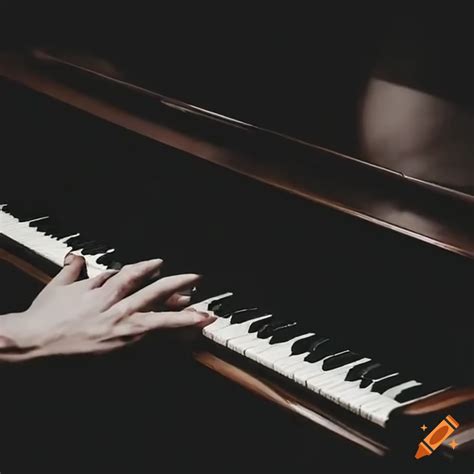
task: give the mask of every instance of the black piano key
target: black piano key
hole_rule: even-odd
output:
[[[60,239],[77,233],[74,229],[59,222],[55,219],[50,217],[50,218],[44,220],[38,221],[38,224],[35,222],[28,224],[32,227],[35,227],[39,232],[44,232],[46,236],[50,236],[56,239]]]
[[[33,221],[28,224],[29,227],[35,228],[40,231],[41,231],[46,227],[48,227],[54,224],[54,220],[50,217],[46,217],[48,218]]]
[[[87,245],[91,243],[96,241],[92,237],[80,234],[80,235],[73,237],[70,238],[65,241],[66,244],[70,246],[75,246],[80,245],[82,246]]]
[[[381,366],[381,364],[377,362],[371,360],[357,365],[351,368],[346,375],[345,381],[355,381],[360,379],[369,372],[369,371]]]
[[[335,369],[343,366],[349,363],[354,362],[361,359],[363,356],[351,351],[346,352],[330,357],[323,361],[322,370],[326,371]]]
[[[372,380],[376,380],[389,375],[392,374],[396,373],[396,371],[389,367],[379,364],[379,365],[367,371],[363,376],[363,378],[367,378]]]
[[[114,252],[110,252],[103,255],[97,259],[97,263],[107,266],[111,263],[115,261],[116,261],[117,257],[115,250]]]
[[[49,235],[52,236],[57,229],[57,227],[55,224],[51,223],[50,224],[46,224],[39,227],[38,226],[38,231],[45,233],[45,235]]]
[[[74,245],[77,243],[84,241],[84,237],[82,235],[78,235],[78,236],[71,237],[66,240],[65,243],[67,245]]]
[[[46,225],[41,227],[38,231],[42,232],[47,236],[55,237],[54,236],[54,235],[57,231],[58,230],[56,225],[50,224],[51,225]]]
[[[287,321],[284,321],[275,317],[272,321],[268,322],[267,324],[260,328],[257,334],[257,338],[265,339],[272,336],[273,335],[275,330],[279,328],[289,324]]]
[[[249,329],[249,333],[251,333],[258,332],[261,328],[265,326],[275,318],[272,316],[268,316],[268,318],[264,318],[254,322],[250,325]]]
[[[25,201],[26,202],[22,202],[8,203],[2,210],[16,218],[21,222],[23,222],[49,215],[45,210],[38,209],[33,207],[30,203]]]
[[[401,403],[417,399],[438,391],[446,387],[440,385],[422,384],[417,386],[411,387],[404,390],[399,394],[395,398],[395,400]]]
[[[313,341],[312,341],[309,347],[308,352],[312,352],[316,349],[323,344],[331,340],[328,337],[324,336],[319,336]]]
[[[122,263],[115,261],[113,261],[106,265],[109,270],[119,270],[124,266]]]
[[[94,255],[105,252],[111,248],[109,245],[105,244],[96,243],[94,244],[87,245],[82,248],[82,253],[85,255]]]
[[[15,210],[14,212],[10,213],[21,222],[23,222],[43,217],[48,215],[47,211],[43,211],[35,209],[24,209],[22,210]]]
[[[85,253],[86,252],[82,252],[87,255],[92,255],[94,256],[99,254],[103,254],[107,252],[111,248],[109,245],[105,245],[104,243],[104,245],[91,249],[87,252]]]
[[[276,344],[285,342],[290,340],[296,337],[304,334],[308,332],[305,328],[295,322],[290,323],[286,326],[281,327],[275,330],[269,342],[271,344]]]
[[[83,239],[82,235],[77,237],[78,231],[77,226],[73,223],[67,223],[53,215],[51,215],[44,219],[32,221],[27,225],[54,238],[61,238],[76,235],[75,239]]]
[[[88,240],[86,241],[80,241],[73,244],[68,244],[72,249],[73,250],[80,250],[86,246],[96,243],[96,241],[92,240]]]
[[[43,225],[47,225],[52,223],[53,221],[54,220],[50,217],[47,217],[42,219],[33,221],[28,224],[28,226],[34,228],[38,229]]]
[[[114,251],[106,253],[97,259],[97,263],[108,266],[110,263],[115,262],[119,262],[123,265],[130,262],[127,262],[126,258],[123,254],[116,250],[114,250]]]
[[[59,240],[60,239],[62,239],[72,234],[72,232],[70,231],[65,230],[61,230],[54,233],[53,237],[54,237]]]
[[[228,301],[233,298],[234,295],[229,295],[227,296],[211,302],[208,306],[208,310],[211,311],[219,310],[226,301]]]
[[[220,317],[225,318],[229,317],[235,312],[239,310],[244,309],[255,307],[254,305],[245,302],[238,298],[235,297],[230,299],[223,302],[221,306],[213,310],[216,315]]]
[[[406,376],[399,374],[388,377],[381,380],[374,382],[371,388],[371,392],[376,392],[382,394],[387,390],[410,380],[411,379]]]
[[[316,341],[319,337],[320,336],[314,335],[304,338],[299,340],[294,343],[291,348],[291,352],[294,356],[295,355],[301,354],[309,351],[311,344]]]
[[[326,340],[316,345],[315,349],[314,349],[306,356],[304,360],[308,362],[313,363],[317,362],[328,356],[336,354],[343,351],[347,349],[338,343],[330,339],[326,339]]]
[[[233,313],[231,317],[231,324],[237,324],[245,322],[268,314],[268,312],[259,308],[250,308],[246,309],[239,310]]]
[[[369,378],[362,378],[359,386],[361,389],[365,388],[369,386],[373,383],[373,380]]]

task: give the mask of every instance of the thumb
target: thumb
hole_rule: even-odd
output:
[[[50,285],[55,286],[66,285],[77,281],[85,269],[85,262],[84,258],[70,253],[65,256],[63,269],[51,280]]]

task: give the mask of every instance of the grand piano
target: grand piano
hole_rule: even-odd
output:
[[[210,386],[206,417],[210,426],[200,428],[204,437],[215,440],[204,453],[207,472],[264,472],[263,465],[271,472],[340,472],[351,471],[470,472],[474,445],[472,355],[472,293],[474,245],[472,122],[469,98],[438,80],[431,89],[402,82],[399,77],[412,78],[397,61],[382,60],[368,80],[365,75],[378,50],[358,62],[351,54],[374,42],[369,29],[352,45],[335,40],[333,54],[352,59],[352,69],[342,62],[334,69],[321,69],[310,78],[298,69],[293,49],[283,55],[301,75],[286,88],[280,60],[256,67],[263,57],[254,31],[232,47],[248,52],[252,67],[237,77],[228,58],[216,62],[214,55],[198,56],[204,40],[188,45],[198,32],[183,25],[187,55],[161,52],[156,60],[149,42],[114,36],[108,41],[69,41],[33,40],[5,50],[0,56],[4,157],[2,161],[0,225],[2,263],[44,284],[60,269],[66,253],[71,250],[86,257],[89,276],[145,258],[164,257],[167,273],[191,271],[205,275],[192,304],[214,312],[217,318],[190,347],[193,383]],[[414,452],[427,433],[449,414],[460,426],[431,456],[415,461]],[[418,130],[416,125],[446,111],[456,133],[446,136],[442,127]],[[428,113],[411,122],[404,106],[422,101]],[[437,137],[416,145],[413,136],[424,133]],[[379,133],[397,127],[398,139]],[[156,361],[147,359],[143,369],[148,375]],[[394,40],[389,51],[407,51]],[[245,429],[238,424],[241,417],[253,420]],[[223,436],[229,445],[214,438]]]

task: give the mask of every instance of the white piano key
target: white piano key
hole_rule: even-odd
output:
[[[303,363],[304,359],[310,352],[305,352],[305,353],[294,355],[284,358],[277,360],[273,363],[273,370],[283,375],[287,375],[291,379],[294,372],[293,368],[297,365]]]
[[[375,411],[379,408],[386,405],[390,399],[380,394],[378,394],[379,396],[375,399],[370,400],[366,401],[360,405],[360,410],[366,413],[371,413]],[[372,392],[375,393],[377,392]]]
[[[307,380],[306,385],[311,389],[316,392],[321,392],[330,393],[337,392],[345,383],[344,378],[346,372],[342,371],[335,371],[329,374],[325,373],[319,374]]]
[[[352,398],[356,397],[362,394],[366,389],[361,389],[359,381],[350,382],[343,380],[342,381],[327,388],[331,395],[331,398],[338,403],[342,403],[342,401],[347,393],[348,392],[350,393]],[[369,389],[367,391],[370,391],[370,387]]]
[[[339,402],[341,395],[348,390],[353,390],[353,397],[357,397],[361,389],[352,382],[348,382],[344,380],[346,372],[335,373],[332,377],[316,377],[307,381],[307,386],[314,391],[339,404]]]
[[[203,328],[203,335],[210,339],[213,339],[213,336],[215,332],[230,325],[230,318],[219,318],[214,321],[214,322]]]
[[[293,380],[299,384],[306,385],[307,380],[319,374],[323,373],[322,368],[323,360],[313,363],[308,362],[304,362],[299,366],[295,366],[296,371],[293,374]]]
[[[368,358],[363,358],[356,361],[349,362],[342,366],[333,369],[322,371],[325,373],[329,375],[334,374],[338,374],[339,378],[343,380],[351,368],[362,363],[368,362],[372,359]]]
[[[346,352],[345,350],[339,352],[335,354],[331,354],[325,357],[319,361],[314,363],[303,361],[300,366],[295,366],[295,372],[293,375],[293,379],[300,384],[305,385],[307,380],[313,377],[324,374],[329,373],[321,368],[323,364],[326,359],[342,352]]]
[[[355,387],[348,390],[341,391],[338,396],[339,403],[344,404],[345,402],[352,403],[357,403],[364,398],[367,394],[371,394],[375,393],[377,395],[381,395],[375,392],[372,392],[372,387],[370,384],[368,387],[362,388],[356,385]]]
[[[377,400],[377,393],[374,397],[374,392],[372,392],[370,387],[362,388],[357,386],[338,395],[338,403],[343,406],[345,406],[350,409],[355,406],[360,406],[360,403],[364,403],[365,400]],[[370,394],[370,398],[366,397]]]
[[[416,386],[421,385],[421,382],[419,382],[415,380],[411,380],[389,389],[384,392],[383,393],[384,396],[390,398],[395,399],[396,396],[400,394],[403,390]]]
[[[269,344],[269,347],[262,346],[250,349],[246,352],[246,356],[268,367],[273,368],[273,363],[277,360],[291,356],[291,347],[295,342],[312,334],[313,333],[309,333],[293,338],[292,340],[272,345]]]
[[[378,406],[374,411],[374,409],[369,413],[362,412],[362,416],[366,417],[368,420],[373,422],[381,426],[385,426],[391,412],[401,405],[393,399],[386,399],[382,405]]]
[[[257,333],[251,333],[251,334],[230,340],[227,345],[230,348],[243,355],[245,355],[246,351],[252,348],[260,345],[263,346],[268,344],[265,339],[261,339],[257,337]]]
[[[359,384],[356,380],[356,382],[346,382],[348,385],[342,389],[342,387],[337,395],[337,403],[342,406],[347,408],[355,402],[357,398],[359,398],[371,392],[370,387],[360,388]]]
[[[372,401],[376,401],[380,400],[381,395],[375,392],[370,391],[359,397],[355,397],[353,401],[350,404],[349,410],[350,408],[350,410],[355,412],[362,416],[363,416],[361,412],[361,407],[365,404]]]
[[[265,315],[243,323],[232,324],[224,328],[218,330],[213,333],[213,339],[223,345],[226,345],[227,341],[234,338],[249,334],[249,329],[251,325],[255,322],[268,317],[270,315]]]
[[[360,387],[361,380],[357,380],[353,382],[347,382],[331,389],[337,394],[337,401],[343,406],[349,399],[355,400],[366,392],[371,392],[372,382],[369,386],[362,389]],[[380,378],[375,381],[378,381],[399,374],[397,373],[392,373],[388,375]]]
[[[342,383],[344,378],[345,372],[339,369],[335,369],[331,371],[325,371],[321,368],[320,372],[307,380],[308,387],[310,384],[321,387],[325,386],[330,387],[336,384]]]

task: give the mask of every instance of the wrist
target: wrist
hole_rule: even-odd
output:
[[[22,323],[23,313],[12,313],[0,316],[0,362],[5,361],[9,362],[20,361],[33,357],[34,345],[25,339],[26,333],[22,329],[23,325]]]

